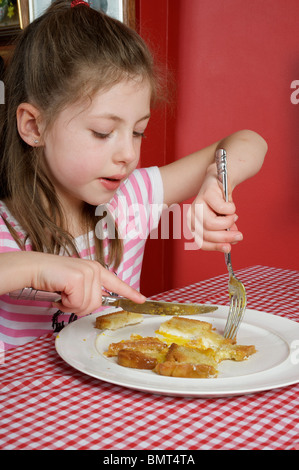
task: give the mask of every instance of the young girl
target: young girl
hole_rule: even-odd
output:
[[[82,1],[55,1],[46,12],[27,27],[20,36],[5,79],[6,103],[1,107],[0,214],[0,339],[7,349],[23,344],[50,331],[52,316],[59,309],[66,314],[86,315],[100,308],[102,293],[106,290],[142,303],[144,298],[138,291],[145,240],[151,229],[157,227],[158,219],[153,212],[154,207],[164,204],[168,206],[194,197],[189,223],[192,231],[196,228],[196,205],[201,203],[204,213],[202,249],[228,251],[242,236],[235,226],[236,212],[233,202],[225,202],[216,176],[215,151],[222,146],[227,149],[231,191],[238,184],[260,170],[266,151],[266,142],[252,131],[241,131],[187,157],[161,168],[136,169],[139,161],[141,142],[150,117],[151,106],[159,94],[159,79],[151,56],[142,39],[125,25],[94,10]],[[62,296],[61,305],[13,300],[7,293],[27,286],[47,291],[60,291]],[[124,213],[132,215],[130,209],[136,203],[145,209],[136,224],[123,217]],[[136,225],[146,226],[146,232],[136,236]],[[132,227],[122,237],[125,222]]]

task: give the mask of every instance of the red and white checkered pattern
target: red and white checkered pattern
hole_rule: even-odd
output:
[[[0,366],[1,381],[0,402],[0,449],[45,449],[160,450],[241,449],[296,449],[299,445],[299,384],[276,390],[230,398],[201,399],[160,396],[136,391],[109,384],[82,374],[66,364],[56,353],[53,336],[49,335],[22,347],[7,352],[4,364]],[[245,284],[248,296],[248,308],[264,310],[299,322],[299,272],[259,266],[249,268],[237,271],[237,275]],[[167,300],[208,302],[227,305],[227,274],[180,289],[176,289],[156,297]]]

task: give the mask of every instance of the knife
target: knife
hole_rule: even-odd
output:
[[[155,315],[190,315],[210,313],[217,310],[217,306],[188,303],[180,303],[160,301],[148,300],[141,304],[138,304],[128,299],[122,297],[111,295],[113,296],[102,296],[102,306],[108,306],[119,307],[124,310],[136,313],[139,313]],[[23,289],[14,291],[9,294],[11,298],[26,300],[54,302],[59,302],[61,298],[60,294],[55,292],[49,292],[38,290],[31,288],[25,288]]]

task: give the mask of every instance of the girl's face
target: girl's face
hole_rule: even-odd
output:
[[[121,184],[137,166],[139,160],[141,143],[150,115],[150,104],[151,92],[149,84],[145,81],[141,82],[131,80],[120,82],[107,91],[97,93],[93,98],[90,104],[74,104],[64,109],[58,116],[54,123],[44,137],[44,153],[47,166],[52,181],[64,207],[80,207],[83,201],[93,205],[97,205],[108,202]]]

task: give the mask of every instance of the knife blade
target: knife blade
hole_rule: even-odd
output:
[[[128,299],[122,297],[111,295],[113,296],[102,296],[102,306],[109,306],[118,307],[130,312],[157,315],[190,315],[210,313],[218,309],[216,306],[199,304],[174,302],[147,300],[143,304],[138,304]],[[18,290],[9,293],[11,298],[26,300],[53,302],[59,302],[61,298],[60,294],[56,292],[49,292],[38,290],[31,288],[26,288]]]
[[[192,315],[208,313],[215,311],[217,308],[216,306],[208,305],[197,304],[187,303],[181,303],[161,301],[147,300],[143,304],[138,304],[128,299],[119,297],[117,298],[109,297],[105,300],[104,296],[102,305],[109,305],[122,308],[124,310],[136,313],[140,313],[154,315]]]

